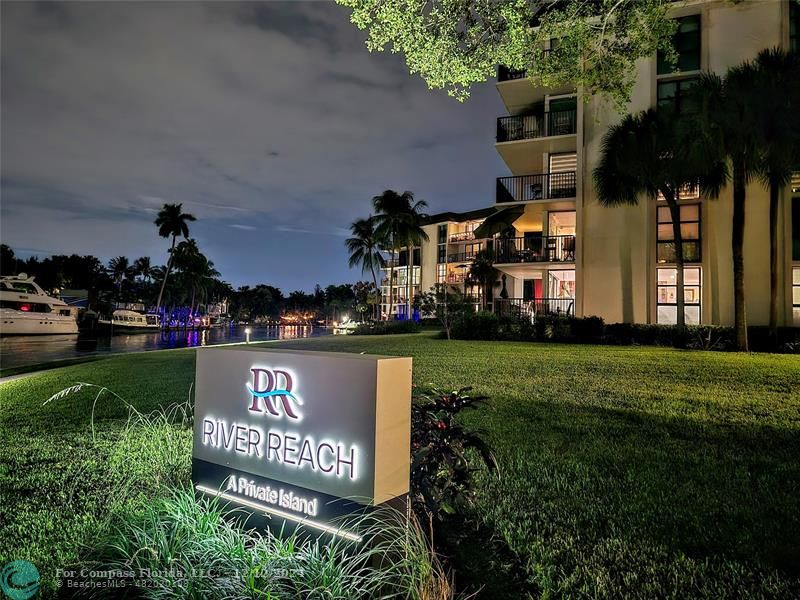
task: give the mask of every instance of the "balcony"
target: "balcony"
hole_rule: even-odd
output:
[[[576,194],[576,171],[562,172],[497,178],[496,191],[496,203],[517,202],[522,202],[568,198],[574,198]]]
[[[530,113],[497,118],[496,149],[513,175],[524,175],[542,170],[542,153],[555,154],[577,152],[577,110],[574,106],[546,111],[542,110]]]
[[[577,110],[547,111],[541,114],[520,115],[501,117],[497,119],[497,143],[566,135],[572,135],[576,134]]]
[[[523,79],[527,77],[527,71],[524,69],[516,70],[518,69],[511,69],[503,65],[499,65],[497,72],[497,78],[498,82],[513,81],[511,80]]]
[[[496,240],[494,245],[495,251],[495,264],[558,262],[575,262],[575,247],[576,239],[574,235],[559,235],[557,236],[545,236],[521,238],[509,238]]]
[[[495,299],[493,303],[493,309],[495,313],[502,315],[507,315],[530,321],[535,320],[536,316],[546,315],[569,316],[574,316],[574,306],[575,302],[574,298],[535,298],[531,299],[513,298]]]
[[[455,243],[467,241],[471,241],[475,239],[474,232],[470,231],[464,232],[459,232],[451,234],[448,239],[448,243]]]

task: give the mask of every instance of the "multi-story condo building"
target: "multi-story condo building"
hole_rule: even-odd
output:
[[[606,208],[599,203],[591,175],[599,160],[601,141],[609,126],[622,118],[604,99],[583,100],[580,90],[567,86],[557,89],[536,87],[522,72],[499,68],[497,89],[509,113],[497,119],[496,149],[511,172],[497,178],[495,206],[471,212],[433,215],[424,226],[429,238],[413,261],[414,290],[426,290],[436,284],[448,284],[477,297],[477,302],[495,311],[513,310],[534,316],[543,312],[600,316],[608,322],[675,323],[677,310],[671,221],[667,206],[642,198],[637,206]],[[656,56],[638,61],[636,82],[628,109],[631,113],[670,105],[680,112],[688,90],[703,70],[724,74],[729,67],[754,59],[760,50],[778,46],[800,52],[800,8],[794,0],[765,0],[734,3],[723,0],[691,0],[675,4],[671,16],[679,21],[674,43],[679,57],[675,68]],[[731,249],[732,189],[729,184],[717,199],[701,200],[694,189],[686,189],[680,199],[685,258],[686,323],[733,325],[734,315],[733,265]],[[769,321],[769,191],[756,179],[747,188],[745,253],[747,322],[763,326]],[[782,191],[779,221],[779,325],[800,325],[800,177]],[[477,286],[463,286],[474,254],[491,243],[499,280],[486,299]],[[486,219],[509,225],[485,240],[477,238],[473,231]],[[404,257],[394,270],[399,285],[409,270]],[[404,316],[404,306],[394,310]]]

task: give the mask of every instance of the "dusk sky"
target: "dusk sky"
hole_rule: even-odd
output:
[[[402,55],[367,52],[363,34],[349,23],[349,10],[327,2],[212,3],[2,3],[2,194],[0,236],[20,255],[64,253],[94,254],[105,260],[114,255],[151,256],[154,264],[164,264],[169,241],[159,238],[152,220],[163,202],[179,202],[199,219],[190,228],[200,247],[232,285],[267,283],[289,290],[358,280],[361,274],[349,270],[343,242],[351,220],[369,214],[371,197],[385,189],[410,190],[430,204],[429,212],[475,209],[493,203],[494,178],[508,173],[493,147],[495,118],[504,112],[493,82],[478,87],[463,105],[440,91],[429,91],[420,77],[408,75]]]

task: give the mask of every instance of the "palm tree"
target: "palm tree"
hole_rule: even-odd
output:
[[[192,315],[195,308],[195,300],[198,308],[201,303],[206,303],[209,292],[215,285],[220,274],[215,268],[213,262],[208,260],[204,255],[200,254],[186,273],[188,277],[192,293],[190,313]]]
[[[679,193],[683,186],[699,184],[701,194],[707,197],[717,195],[725,180],[727,170],[722,160],[710,161],[703,157],[693,145],[691,132],[685,119],[669,111],[651,109],[634,115],[628,115],[607,131],[602,142],[600,162],[592,174],[600,203],[608,207],[638,204],[639,195],[644,194],[652,201],[656,201],[660,194],[666,202],[670,212],[675,252],[676,273],[677,329],[682,332],[685,328],[684,265],[685,256],[680,221]]]
[[[353,237],[346,239],[345,244],[349,253],[349,264],[351,268],[360,265],[363,273],[367,270],[371,272],[376,291],[376,297],[380,298],[380,289],[377,282],[376,267],[379,269],[385,267],[385,261],[380,251],[378,239],[375,233],[375,224],[374,219],[371,215],[369,218],[356,220],[350,227]]]
[[[135,276],[141,276],[144,281],[149,282],[153,274],[153,270],[150,259],[149,257],[144,256],[135,260],[133,264],[133,272]]]
[[[482,296],[482,309],[485,309],[497,280],[498,271],[494,266],[494,254],[492,250],[487,248],[478,252],[473,260],[469,270],[468,276],[470,280],[478,283],[481,287],[483,292]]]
[[[693,90],[700,108],[695,127],[695,135],[707,157],[728,157],[732,166],[733,208],[731,245],[733,262],[734,290],[734,316],[737,348],[741,351],[748,351],[747,322],[745,296],[744,242],[746,186],[758,172],[762,160],[757,136],[758,122],[756,106],[765,99],[758,87],[757,68],[749,61],[728,70],[724,79],[713,73],[704,73]]]
[[[407,315],[410,316],[411,298],[411,281],[413,270],[413,255],[414,247],[419,245],[424,241],[428,240],[428,236],[421,227],[425,215],[421,212],[428,204],[421,200],[415,202],[413,192],[405,191],[401,194],[391,190],[386,190],[381,195],[373,197],[373,205],[375,212],[375,234],[381,242],[382,246],[390,251],[394,259],[401,249],[405,248],[407,252]],[[393,308],[393,296],[392,277],[393,271],[390,271],[389,316],[391,316]]]
[[[183,275],[184,287],[191,292],[190,312],[190,316],[193,315],[195,298],[198,287],[198,282],[205,270],[206,265],[208,261],[205,256],[201,253],[195,239],[191,238],[187,238],[179,243],[175,248],[173,254],[173,267]]]
[[[182,212],[182,204],[165,204],[159,212],[154,222],[158,229],[160,236],[165,238],[172,237],[172,242],[165,273],[162,280],[156,306],[156,313],[158,313],[160,308],[165,286],[173,264],[173,252],[175,249],[177,237],[181,236],[188,239],[189,233],[188,222],[197,220],[194,216],[190,214]]]
[[[762,154],[762,161],[758,169],[758,176],[769,189],[770,281],[770,302],[769,321],[770,335],[775,340],[777,333],[778,294],[778,221],[780,190],[790,183],[793,170],[800,161],[800,57],[795,53],[789,53],[779,48],[760,51],[756,61],[757,88],[760,92],[760,99],[751,109],[757,111],[757,135]]]
[[[120,295],[124,280],[131,276],[132,270],[128,258],[124,256],[118,256],[110,259],[108,266],[108,272],[117,287],[118,293]]]

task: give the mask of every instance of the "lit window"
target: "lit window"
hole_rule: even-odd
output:
[[[680,214],[680,227],[683,244],[683,256],[685,262],[701,262],[700,211],[700,204],[688,204],[679,206]],[[669,206],[659,206],[657,210],[657,262],[662,263],[670,263],[675,262],[676,256],[672,221]]]
[[[677,320],[677,289],[676,285],[677,269],[673,268],[657,268],[657,324],[675,324]],[[686,324],[695,325],[700,324],[701,306],[701,269],[697,267],[684,268],[684,311]]]
[[[446,271],[447,267],[446,264],[437,264],[437,284],[441,284],[446,282]]]
[[[792,295],[793,317],[793,322],[795,326],[800,326],[800,267],[793,267],[792,272]]]
[[[800,261],[800,197],[794,197],[792,201],[791,232],[792,230],[792,260],[796,261]]]
[[[657,63],[657,71],[658,75],[671,73],[677,70],[683,72],[700,70],[701,38],[700,15],[693,15],[677,19],[678,25],[672,39],[672,43],[678,58],[674,65],[670,64],[662,53],[658,52]]]

